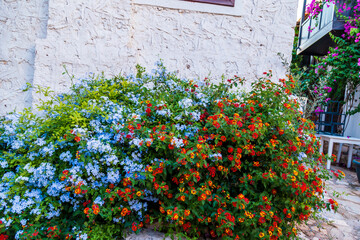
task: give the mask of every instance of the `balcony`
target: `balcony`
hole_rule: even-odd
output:
[[[340,0],[338,3],[334,4],[333,3],[325,5],[323,11],[319,15],[317,19],[312,19],[308,18],[302,21],[299,32],[299,38],[298,45],[297,54],[306,55],[316,55],[321,56],[327,54],[329,47],[333,47],[337,45],[330,38],[329,32],[339,37],[343,33],[344,27],[344,20],[337,16],[336,12],[337,7],[343,4],[347,0]],[[346,12],[343,14],[349,16],[350,12]],[[303,19],[306,12],[303,10]],[[309,32],[309,28],[313,30]],[[331,5],[328,8],[327,5]]]

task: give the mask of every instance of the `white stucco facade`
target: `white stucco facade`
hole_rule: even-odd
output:
[[[22,92],[21,89],[28,83],[49,87],[57,93],[66,91],[71,83],[69,77],[62,75],[65,64],[70,74],[81,77],[90,72],[97,73],[103,72],[108,76],[132,73],[137,63],[151,70],[157,60],[162,59],[169,70],[178,70],[181,77],[196,78],[209,77],[215,81],[221,79],[221,75],[230,76],[235,74],[251,79],[261,75],[265,71],[272,69],[276,78],[285,76],[285,70],[278,52],[290,61],[296,17],[297,0],[235,0],[235,7],[228,7],[209,4],[188,2],[180,0],[61,0],[0,0],[0,114],[33,106],[39,97],[34,91]]]

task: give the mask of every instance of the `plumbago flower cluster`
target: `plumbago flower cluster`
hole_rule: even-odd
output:
[[[271,72],[252,83],[252,91],[244,94],[235,87],[243,83],[239,76],[214,86],[208,79],[199,82],[180,78],[169,72],[160,63],[153,75],[147,74],[139,66],[137,76],[108,78],[101,77],[84,79],[73,86],[70,93],[55,97],[41,106],[42,114],[34,115],[30,111],[5,116],[0,122],[0,239],[119,239],[127,233],[140,231],[143,227],[155,222],[159,223],[160,229],[170,234],[175,232],[180,236],[231,239],[287,239],[296,237],[296,224],[305,221],[312,215],[324,209],[337,209],[337,202],[332,199],[324,199],[324,180],[330,177],[327,171],[322,168],[325,158],[317,152],[319,144],[312,131],[314,124],[302,118],[298,110],[299,103],[290,95],[295,83],[291,77],[277,84],[270,81]],[[340,178],[343,173],[335,173]]]

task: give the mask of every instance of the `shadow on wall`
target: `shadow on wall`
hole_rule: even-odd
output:
[[[39,14],[40,26],[38,32],[36,33],[36,37],[40,39],[45,39],[47,36],[47,31],[49,15],[49,0],[42,0],[41,3],[41,9]],[[34,69],[36,50],[36,44],[34,43],[28,50],[29,54],[28,58],[30,66],[28,70],[27,78],[26,83],[31,85],[33,84],[35,68]],[[33,99],[33,94],[34,88],[30,88],[25,94],[25,106],[23,107],[27,108],[32,107]]]

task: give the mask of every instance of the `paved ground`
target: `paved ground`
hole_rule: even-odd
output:
[[[329,212],[324,212],[320,214],[321,220],[310,220],[307,225],[300,226],[301,232],[299,232],[299,238],[306,240],[360,240],[360,185],[357,179],[356,173],[343,168],[332,166],[333,170],[341,169],[347,176],[341,181],[333,180],[327,182],[327,195],[329,199],[335,191],[343,194],[336,199],[340,205],[337,213]]]
[[[333,171],[334,170],[340,169],[345,172],[346,176],[342,181],[334,180],[328,181],[326,190],[327,198],[330,198],[335,191],[342,194],[342,195],[335,199],[339,202],[339,208],[337,213],[325,211],[320,214],[320,220],[310,220],[306,225],[304,224],[299,227],[299,237],[303,240],[360,240],[360,185],[357,179],[356,173],[343,168],[332,166]],[[163,239],[164,235],[160,233],[149,230],[145,230],[138,235],[133,234],[127,237],[126,240],[159,240]],[[166,240],[170,240],[170,238],[166,238]]]

